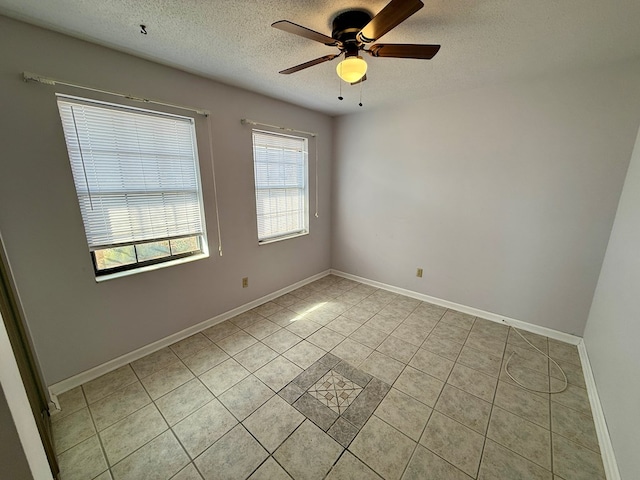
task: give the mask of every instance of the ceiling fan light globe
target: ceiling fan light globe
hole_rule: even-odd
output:
[[[357,82],[363,78],[367,71],[367,63],[359,56],[352,56],[346,58],[337,65],[336,70],[339,77],[344,81],[348,83],[353,83]]]

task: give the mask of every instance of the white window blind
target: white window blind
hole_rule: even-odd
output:
[[[307,174],[307,139],[303,138],[254,130],[253,135],[254,169],[255,179],[258,240],[263,241],[296,234],[306,233],[308,221]]]
[[[195,133],[193,119],[184,117],[104,104],[96,104],[59,96],[58,104],[82,216],[90,250],[146,241],[204,234]]]

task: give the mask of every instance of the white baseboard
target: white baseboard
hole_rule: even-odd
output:
[[[330,274],[330,270],[326,270],[274,292],[197,324],[126,354],[49,386],[48,388],[52,398],[57,400],[57,396],[74,388],[152,353],[208,328],[254,308],[265,303]]]
[[[604,413],[597,390],[595,380],[588,356],[585,343],[581,342],[578,346],[579,353],[591,408],[605,472],[607,480],[621,480],[613,446],[609,434]]]
[[[332,269],[332,274],[396,293],[444,307],[452,309],[478,317],[499,323],[510,325],[519,329],[534,333],[567,343],[574,345],[580,344],[582,340],[581,337],[511,318],[501,315],[445,300],[383,283]]]
[[[582,366],[607,480],[621,480],[612,444],[609,435],[604,414],[597,391],[585,344],[580,337],[518,320],[434,297],[332,269],[312,276],[272,293],[176,333],[86,371],[49,386],[49,390],[53,401],[57,403],[57,395],[72,389],[127,364],[226,320],[249,310],[323,277],[332,274],[396,293],[499,323],[506,323],[517,328],[578,346]]]

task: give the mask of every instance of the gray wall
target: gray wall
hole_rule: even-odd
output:
[[[330,268],[330,190],[332,119],[327,116],[130,56],[0,16],[0,59],[0,145],[0,227],[46,381],[49,385],[322,271]],[[217,254],[211,161],[206,123],[199,119],[197,129],[209,245],[212,252],[208,259],[104,282],[95,283],[54,95],[56,91],[94,96],[81,91],[22,82],[21,73],[25,70],[67,81],[210,110],[213,129],[213,155],[215,160],[224,255],[221,259]],[[311,235],[258,247],[256,229],[251,138],[251,130],[239,123],[245,118],[319,133],[320,218],[310,217]],[[314,211],[315,185],[310,186],[310,210]],[[241,277],[249,276],[249,289],[241,289]],[[310,178],[315,172],[310,161]]]
[[[339,270],[535,324],[579,335],[583,332],[640,119],[640,66],[638,62],[565,75],[510,83],[376,111],[340,117],[335,124],[332,249],[332,265]],[[425,268],[422,280],[415,276],[417,267]]]
[[[640,404],[640,350],[637,345],[640,334],[640,255],[638,251],[640,243],[640,139],[639,132],[605,257],[586,328],[584,339],[622,478],[631,480],[637,478],[640,467],[638,448],[640,444],[640,417],[638,411]]]
[[[32,480],[33,478],[23,449],[8,405],[2,388],[0,388],[0,478],[4,479],[19,480]]]

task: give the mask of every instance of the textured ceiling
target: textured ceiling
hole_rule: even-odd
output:
[[[339,81],[335,73],[336,60],[290,75],[279,75],[279,70],[337,51],[333,48],[271,28],[273,21],[285,19],[330,35],[332,18],[338,13],[351,8],[364,8],[375,14],[387,4],[384,0],[102,0],[0,0],[0,13],[165,64],[334,115],[478,87],[486,84],[540,75],[553,71],[599,65],[640,56],[640,1],[636,0],[451,0],[423,0],[426,6],[380,40],[385,43],[435,43],[443,46],[433,61],[365,57],[369,65],[368,80],[363,86],[363,107],[358,107],[360,87],[343,84],[343,101],[338,100]],[[147,25],[148,36],[139,33],[141,23]]]

